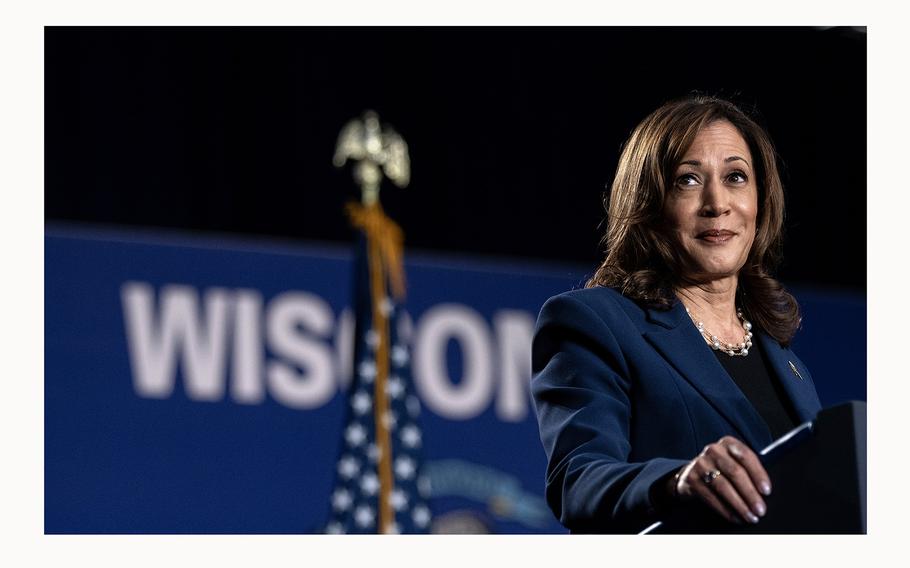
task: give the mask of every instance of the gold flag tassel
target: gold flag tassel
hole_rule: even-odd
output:
[[[386,282],[390,284],[394,297],[401,302],[405,296],[405,281],[403,263],[403,232],[397,224],[384,214],[378,200],[367,205],[351,202],[345,208],[353,226],[363,231],[366,237],[373,324],[372,328],[379,340],[376,350],[376,377],[374,387],[374,411],[376,438],[379,454],[378,470],[380,483],[379,500],[379,532],[388,533],[395,522],[390,498],[393,488],[391,440],[388,421],[389,405],[386,393],[386,383],[389,375],[390,337],[388,311],[384,309],[387,297]]]
[[[392,219],[385,215],[378,200],[369,205],[362,205],[356,202],[351,202],[346,205],[346,210],[353,226],[363,231],[367,237],[368,243],[368,251],[370,259],[376,258],[380,259],[381,265],[381,284],[387,278],[391,284],[392,292],[395,298],[400,301],[404,299],[406,294],[406,285],[403,264],[403,233],[401,229]],[[374,275],[371,270],[371,283]],[[373,300],[378,300],[374,295]]]

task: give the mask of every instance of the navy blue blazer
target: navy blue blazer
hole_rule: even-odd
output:
[[[730,377],[705,342],[678,300],[670,310],[645,309],[613,289],[600,287],[567,292],[549,299],[540,312],[533,341],[531,386],[542,442],[547,455],[546,499],[561,523],[573,532],[638,532],[658,520],[658,509],[649,492],[653,483],[686,464],[708,445],[728,434],[737,437],[757,452],[773,441],[766,423]],[[758,330],[755,337],[767,354],[771,372],[776,374],[801,422],[812,420],[821,407],[810,373],[794,353]]]

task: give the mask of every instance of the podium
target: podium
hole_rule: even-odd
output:
[[[814,420],[803,424],[785,435],[760,452],[760,460],[771,478],[772,494],[764,498],[768,512],[758,523],[738,525],[730,523],[696,499],[679,506],[667,513],[662,521],[645,529],[641,534],[866,534],[866,406],[864,402],[853,401],[821,410]]]

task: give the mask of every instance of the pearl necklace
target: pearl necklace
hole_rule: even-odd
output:
[[[703,337],[713,350],[722,351],[731,356],[747,356],[752,345],[752,341],[753,333],[751,332],[752,324],[742,316],[741,310],[737,310],[737,316],[742,322],[742,326],[745,332],[742,343],[736,344],[732,344],[721,341],[718,337],[706,330],[703,323],[695,318],[691,313],[687,306],[686,311]]]

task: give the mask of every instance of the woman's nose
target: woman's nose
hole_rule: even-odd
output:
[[[728,213],[730,209],[728,192],[721,181],[713,178],[707,181],[702,194],[703,201],[701,213],[706,216],[719,216]]]

